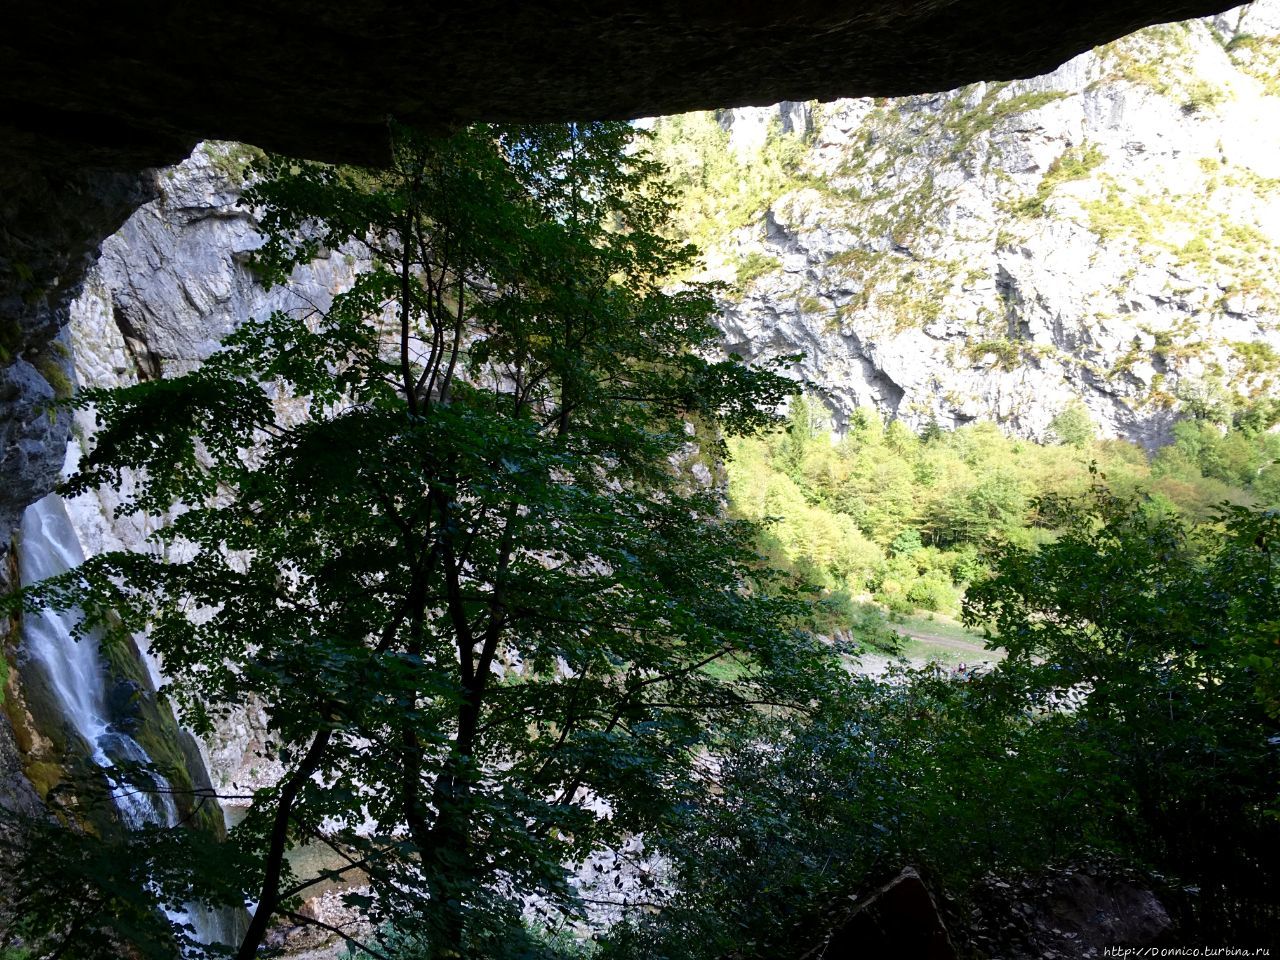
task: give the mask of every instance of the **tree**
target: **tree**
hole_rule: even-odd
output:
[[[935,542],[941,544],[981,543],[987,538],[1004,534],[1023,525],[1027,511],[1027,502],[1017,478],[1009,471],[992,470],[970,486],[955,489],[934,506],[933,515],[929,520]]]
[[[1050,434],[1058,443],[1078,448],[1084,448],[1096,439],[1097,427],[1085,406],[1078,400],[1073,400],[1064,407],[1051,421],[1049,426]]]
[[[754,526],[723,517],[718,497],[674,468],[691,416],[728,435],[765,426],[792,384],[771,371],[702,359],[714,333],[706,288],[663,286],[695,253],[665,236],[670,212],[657,167],[626,123],[511,129],[479,126],[442,140],[395,129],[391,168],[375,173],[267,157],[245,201],[259,210],[266,239],[255,264],[270,283],[325,250],[366,248],[373,264],[328,309],[246,323],[204,367],[183,377],[81,395],[102,421],[97,445],[67,487],[74,492],[139,477],[127,510],[187,509],[155,537],[182,560],[109,553],[28,596],[28,604],[76,601],[91,629],[149,632],[185,721],[201,731],[249,697],[265,703],[283,778],[260,792],[233,840],[257,858],[245,891],[259,906],[237,956],[253,958],[274,915],[298,916],[285,852],[302,841],[325,842],[370,879],[371,896],[357,899],[375,921],[424,935],[437,956],[496,955],[518,921],[520,898],[534,894],[565,910],[575,906],[562,864],[599,845],[654,825],[682,798],[701,791],[695,761],[721,730],[767,709],[805,707],[830,673],[827,653],[808,635],[790,628],[798,606],[757,563]],[[712,670],[728,657],[742,669]]]
[[[1272,852],[1280,842],[1280,827],[1275,816],[1280,759],[1277,755],[1276,646],[1280,631],[1280,568],[1275,551],[1280,525],[1276,512],[1224,506],[1214,522],[1195,525],[1145,502],[1130,500],[1098,488],[1082,499],[1048,499],[1040,508],[1057,517],[1059,537],[1035,550],[1005,545],[994,563],[994,575],[969,589],[966,618],[993,625],[1010,656],[1001,668],[1013,697],[1042,707],[1066,703],[1096,752],[1111,759],[1104,774],[1116,782],[1120,808],[1109,829],[1136,862],[1165,876],[1167,901],[1189,932],[1258,945],[1273,942],[1280,925],[1280,875]]]
[[[993,943],[964,943],[973,890],[988,881],[1030,881],[1081,870],[1142,877],[1174,917],[1178,942],[1229,942],[1257,948],[1273,944],[1280,929],[1277,800],[1277,640],[1280,636],[1280,584],[1275,547],[1280,521],[1274,512],[1227,508],[1213,524],[1196,525],[1100,488],[1085,496],[1042,503],[1060,524],[1060,537],[1034,548],[1003,542],[993,554],[991,574],[970,588],[968,622],[994,625],[1009,656],[990,670],[958,675],[929,668],[892,670],[890,682],[857,674],[810,713],[783,718],[771,735],[735,740],[717,759],[721,788],[660,840],[677,878],[661,911],[628,919],[604,938],[607,960],[708,960],[818,954],[829,933],[866,894],[910,862],[949,896],[952,934],[965,954],[1025,955],[1005,900]]]

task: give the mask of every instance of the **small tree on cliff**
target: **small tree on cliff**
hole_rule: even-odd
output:
[[[758,569],[751,526],[722,517],[716,492],[693,485],[677,468],[694,418],[712,435],[759,428],[791,386],[775,373],[700,357],[713,336],[706,290],[665,286],[695,253],[667,238],[669,208],[655,168],[624,123],[506,130],[479,126],[442,141],[396,130],[392,167],[376,174],[270,158],[247,199],[260,210],[266,239],[256,264],[271,283],[324,252],[364,245],[373,264],[327,308],[245,324],[203,368],[183,377],[86,395],[103,427],[71,490],[119,484],[126,470],[140,478],[125,509],[189,508],[156,536],[180,561],[133,553],[97,556],[78,571],[76,598],[99,629],[148,630],[188,723],[205,729],[251,697],[265,703],[282,779],[258,794],[236,841],[255,856],[247,893],[260,905],[237,956],[254,957],[271,917],[291,912],[302,888],[289,878],[285,851],[299,842],[325,842],[370,881],[372,896],[359,901],[377,921],[422,933],[437,955],[491,954],[509,935],[525,894],[572,908],[562,863],[629,832],[652,828],[680,798],[700,788],[694,765],[718,725],[809,702],[829,660],[807,635],[788,628],[795,610]]]

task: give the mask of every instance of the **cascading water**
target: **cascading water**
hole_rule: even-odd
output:
[[[119,765],[150,766],[151,758],[131,736],[111,726],[106,707],[106,675],[98,643],[91,638],[76,640],[72,633],[81,616],[78,610],[57,611],[45,609],[24,619],[24,646],[28,657],[40,663],[69,723],[90,747],[92,760],[104,771],[111,786],[112,799],[124,823],[133,830],[151,826],[178,827],[180,818],[167,781],[156,773],[149,774],[154,790],[143,790],[112,773]],[[26,509],[22,519],[19,559],[21,581],[25,586],[72,569],[84,561],[77,535],[60,497],[52,494]],[[236,920],[231,911],[214,910],[193,903],[181,911],[166,911],[174,924],[191,926],[202,943],[233,942]]]

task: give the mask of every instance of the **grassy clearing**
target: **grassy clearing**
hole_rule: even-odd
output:
[[[939,662],[944,665],[971,664],[1004,659],[1004,650],[986,648],[987,637],[981,632],[973,630],[944,615],[922,612],[892,620],[890,626],[905,637],[901,655],[913,663]]]

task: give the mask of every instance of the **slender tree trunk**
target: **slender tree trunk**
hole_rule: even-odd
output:
[[[298,767],[281,788],[271,833],[264,878],[256,909],[236,956],[236,960],[252,960],[256,957],[279,899],[282,868],[293,807],[302,788],[319,767],[332,736],[332,730],[323,730],[317,734]]]

